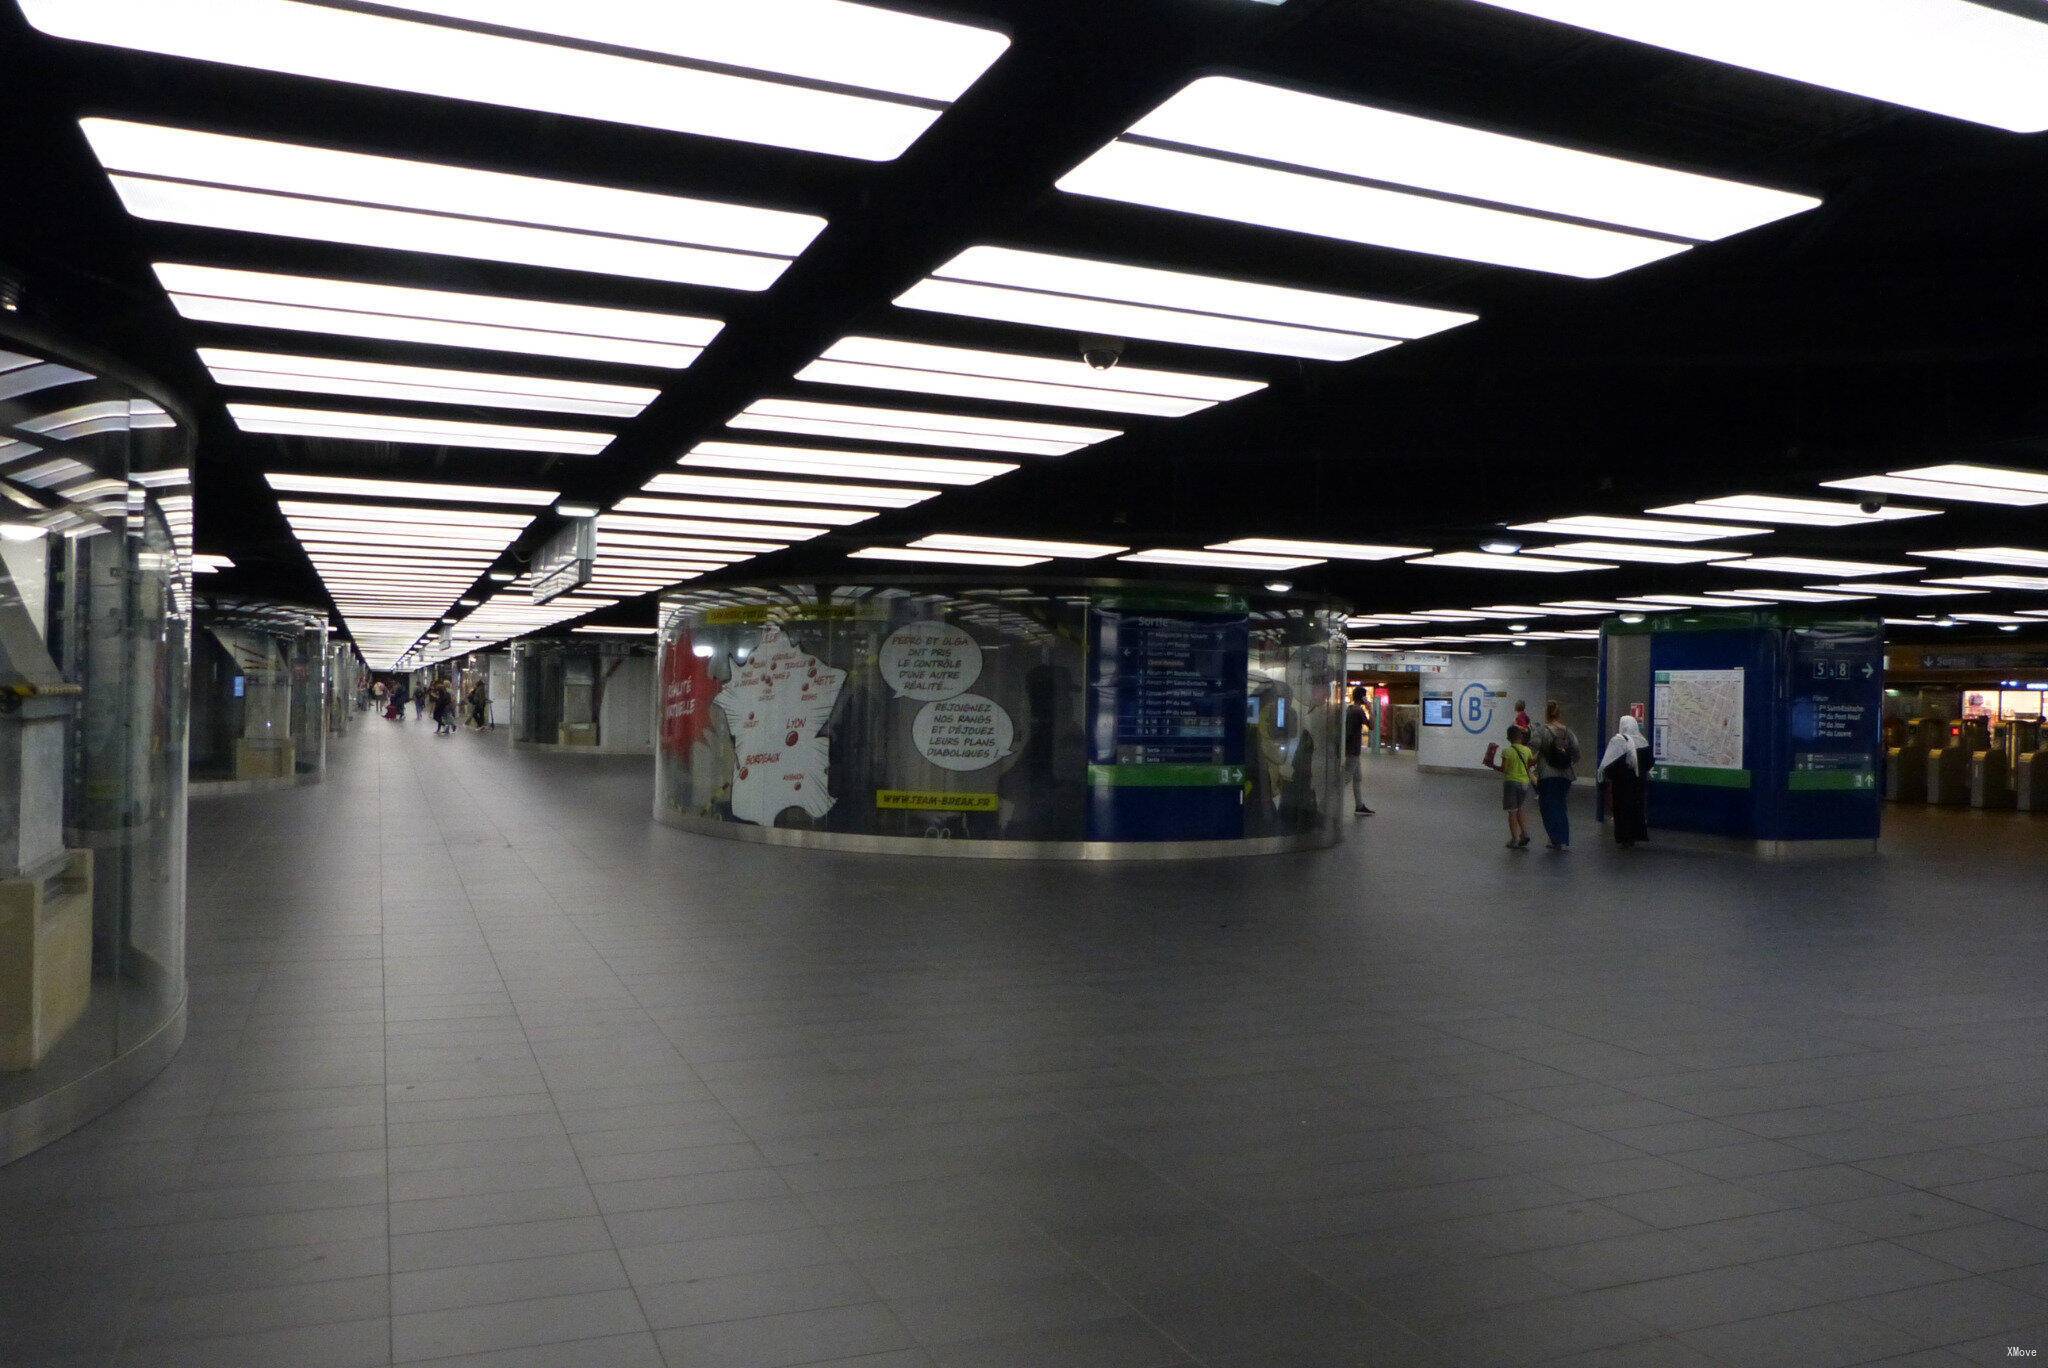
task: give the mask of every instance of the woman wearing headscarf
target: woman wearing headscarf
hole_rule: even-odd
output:
[[[1648,839],[1646,800],[1649,751],[1636,718],[1626,713],[1620,718],[1617,732],[1608,742],[1602,757],[1601,775],[1608,785],[1609,804],[1616,842],[1625,848]]]

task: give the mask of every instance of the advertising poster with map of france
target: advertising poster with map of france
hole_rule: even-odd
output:
[[[1738,668],[1713,670],[1656,670],[1653,677],[1652,778],[1663,782],[1737,788],[1748,788],[1752,778],[1744,763],[1745,670]]]

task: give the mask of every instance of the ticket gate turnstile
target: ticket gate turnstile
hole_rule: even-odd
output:
[[[1927,756],[1927,800],[1931,805],[1964,806],[1970,802],[1972,760],[1975,754],[1991,749],[1988,725],[1980,718],[1969,718],[1951,726],[1944,744],[1929,749]]]
[[[2013,767],[2013,786],[2016,809],[2028,812],[2048,812],[2048,748],[2024,753],[2018,756]]]
[[[1907,720],[1901,745],[1886,748],[1884,778],[1884,797],[1888,802],[1926,802],[1928,794],[1927,773],[1928,753],[1940,733],[1925,718]]]
[[[2004,747],[1995,746],[1971,753],[1968,771],[1968,806],[1980,809],[2007,809],[2016,806],[2016,797],[2012,781],[2012,766]]]

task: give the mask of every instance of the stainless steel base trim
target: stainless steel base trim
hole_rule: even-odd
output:
[[[1221,840],[1159,842],[956,840],[764,827],[679,814],[656,807],[655,821],[698,835],[792,848],[850,853],[945,858],[1087,861],[1150,861],[1231,858],[1316,850],[1336,845],[1342,840],[1342,827],[1320,834]]]
[[[174,1012],[126,1052],[70,1082],[0,1113],[0,1165],[14,1161],[92,1121],[135,1093],[162,1071],[183,1043],[187,1026],[188,1000],[181,1000]]]
[[[315,770],[304,774],[237,780],[188,780],[187,789],[189,798],[197,798],[239,796],[311,786],[323,782],[324,770]]]
[[[1745,855],[1772,862],[1790,862],[1803,860],[1865,857],[1877,854],[1880,848],[1877,839],[1857,838],[1797,840],[1755,839],[1653,828],[1648,846],[1696,852]]]
[[[514,739],[513,744],[516,748],[536,751],[572,755],[653,757],[653,745],[629,747],[582,746],[518,740]]]

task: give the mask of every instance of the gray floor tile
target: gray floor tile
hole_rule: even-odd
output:
[[[657,1337],[670,1363],[696,1368],[786,1368],[914,1348],[914,1342],[896,1317],[881,1302],[870,1303],[685,1327],[663,1332]]]

